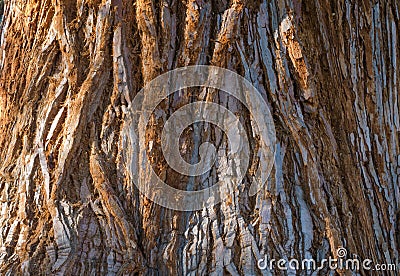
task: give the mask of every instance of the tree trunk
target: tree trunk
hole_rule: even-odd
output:
[[[312,269],[282,271],[277,267],[260,269],[258,260],[338,258],[338,248],[347,249],[347,257],[357,255],[361,259],[371,259],[374,264],[398,264],[400,245],[400,178],[399,59],[399,2],[395,0],[360,1],[348,0],[215,0],[211,1],[195,0],[128,1],[124,0],[6,0],[1,30],[0,69],[0,274],[65,275],[198,275],[253,275],[310,274]],[[135,148],[127,147],[123,130],[127,124],[130,104],[142,87],[161,74],[187,65],[212,65],[235,71],[253,84],[268,104],[274,119],[277,140],[274,164],[269,178],[263,189],[254,196],[249,196],[251,167],[241,185],[229,187],[221,203],[195,211],[177,211],[162,207],[141,193],[131,179],[132,173],[147,177],[148,166],[130,168],[126,164],[128,156],[137,153]],[[192,88],[181,91],[158,106],[163,116],[152,116],[146,131],[145,149],[152,167],[167,184],[178,189],[198,189],[214,185],[225,175],[214,167],[206,178],[183,176],[168,167],[160,146],[162,127],[170,115],[180,107],[202,99],[201,89]],[[199,123],[196,129],[187,127],[181,138],[181,154],[187,160],[198,161],[198,139],[215,143],[222,150],[227,139],[218,128]],[[243,105],[219,92],[206,99],[224,106],[239,116],[248,134],[252,134],[252,117]],[[252,154],[256,152],[257,137],[248,135]],[[324,267],[317,275],[334,275],[335,269]],[[336,273],[343,275],[357,274],[354,270],[337,269]],[[369,271],[360,268],[358,275],[369,275]],[[386,271],[387,275],[396,275],[395,271]]]

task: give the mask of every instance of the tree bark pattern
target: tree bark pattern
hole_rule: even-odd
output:
[[[116,0],[7,0],[1,25],[0,74],[0,274],[90,275],[94,274],[187,275],[270,275],[284,272],[257,269],[257,260],[265,256],[271,259],[336,257],[336,248],[343,247],[362,258],[371,258],[376,263],[399,263],[400,196],[399,99],[399,2],[395,0],[373,1],[335,0],[232,0],[138,1]],[[178,212],[165,209],[144,198],[132,183],[124,165],[127,149],[121,130],[124,126],[127,107],[139,90],[156,76],[174,68],[198,64],[209,64],[234,70],[252,82],[267,101],[274,116],[278,141],[274,168],[264,189],[254,197],[247,197],[248,181],[226,192],[226,200],[214,207],[195,212]],[[185,190],[191,182],[167,168],[159,145],[149,150],[149,144],[155,142],[170,112],[187,103],[205,97],[194,88],[160,105],[162,116],[153,117],[147,133],[146,147],[153,166],[165,182]],[[241,121],[252,121],[243,107],[230,97],[207,93],[206,100],[216,101],[242,116]],[[196,143],[189,132],[183,138],[185,157],[196,159]],[[196,188],[214,185],[222,173],[214,170]],[[226,139],[216,131],[203,138],[224,145]],[[145,174],[148,168],[136,167],[137,173]],[[323,270],[320,275],[328,275],[331,271]],[[344,276],[351,272],[337,271]]]

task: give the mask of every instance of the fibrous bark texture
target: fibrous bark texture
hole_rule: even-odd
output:
[[[52,275],[134,275],[235,275],[308,274],[311,270],[293,271],[261,270],[256,266],[259,259],[321,258],[335,257],[337,248],[346,248],[348,253],[371,259],[376,263],[399,263],[400,223],[399,203],[400,199],[399,38],[400,3],[396,0],[359,1],[353,0],[159,0],[6,0],[1,30],[0,71],[0,275]],[[277,136],[276,157],[271,175],[263,190],[255,196],[248,197],[249,179],[227,191],[223,203],[197,212],[179,212],[162,208],[142,195],[129,178],[130,173],[145,174],[147,168],[137,167],[135,172],[128,172],[124,157],[133,149],[125,147],[122,133],[128,105],[142,87],[158,75],[178,67],[198,64],[219,66],[235,71],[253,83],[268,104],[273,115]],[[204,99],[198,88],[178,92],[160,105],[147,130],[146,147],[153,168],[166,183],[180,189],[198,189],[215,184],[224,172],[215,168],[205,177],[192,178],[180,175],[169,168],[162,156],[159,139],[163,125],[173,111],[185,104]],[[226,138],[218,129],[201,124],[184,132],[181,139],[183,157],[194,162],[198,159],[198,144],[211,140],[220,148],[225,148]],[[223,105],[239,116],[251,133],[251,117],[242,105],[222,92],[207,94],[206,99]],[[258,137],[251,137],[250,146],[255,152]],[[336,272],[326,268],[317,274],[326,275]],[[357,274],[351,271],[335,271],[341,274]],[[360,270],[361,275],[372,273]]]

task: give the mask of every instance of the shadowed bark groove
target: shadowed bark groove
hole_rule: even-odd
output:
[[[399,42],[399,2],[395,0],[366,1],[340,0],[231,0],[175,0],[152,1],[148,0],[6,0],[1,24],[0,70],[0,275],[93,275],[224,275],[308,274],[312,271],[260,270],[257,266],[258,259],[296,259],[337,257],[337,248],[346,248],[349,255],[372,259],[374,263],[399,264],[400,195]],[[231,187],[221,204],[196,212],[176,212],[160,207],[142,195],[131,181],[125,161],[130,150],[121,132],[125,124],[128,105],[141,88],[155,77],[174,68],[197,64],[215,65],[233,70],[252,82],[267,102],[274,117],[278,142],[274,168],[263,190],[255,196],[248,197],[252,169],[242,185]],[[214,185],[223,174],[214,167],[206,176],[193,179],[179,175],[169,167],[162,155],[160,140],[162,127],[171,114],[181,106],[199,100],[215,101],[238,115],[247,128],[253,153],[258,145],[251,132],[249,112],[237,101],[217,91],[190,88],[176,93],[158,106],[159,115],[153,116],[146,132],[146,148],[152,167],[165,182],[180,189],[199,189]],[[210,140],[220,149],[226,148],[227,140],[220,130],[204,123],[185,131],[181,139],[183,158],[198,162],[198,144]],[[147,167],[137,167],[135,173],[146,175]],[[356,272],[338,270],[339,275],[350,275]],[[318,275],[329,275],[326,267]],[[360,270],[362,276],[372,272]]]

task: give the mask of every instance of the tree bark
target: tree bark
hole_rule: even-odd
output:
[[[362,1],[346,0],[212,0],[163,0],[159,1],[141,0],[6,0],[3,20],[1,24],[0,81],[0,275],[49,275],[135,275],[267,275],[310,274],[311,270],[281,271],[277,268],[261,270],[257,267],[258,259],[324,258],[337,257],[337,248],[345,248],[349,256],[355,254],[362,259],[372,259],[374,263],[398,264],[400,245],[400,179],[399,58],[399,2],[395,0]],[[249,179],[227,192],[222,203],[199,211],[179,212],[163,208],[142,195],[130,179],[130,172],[125,163],[131,149],[125,147],[122,130],[126,124],[128,105],[143,86],[161,74],[178,67],[206,64],[226,68],[241,74],[256,87],[268,104],[273,115],[277,138],[276,155],[271,175],[263,190],[253,197],[248,196]],[[153,116],[146,132],[146,146],[152,166],[165,183],[184,190],[194,181],[196,189],[214,185],[222,175],[214,168],[205,180],[181,176],[168,167],[160,149],[161,129],[169,115],[185,104],[202,99],[199,89],[192,88],[164,102],[157,108],[165,115]],[[251,134],[251,118],[245,108],[236,101],[222,94],[208,98],[238,114]],[[188,129],[182,136],[182,157],[198,159],[195,130]],[[202,141],[211,141],[223,148],[227,138],[217,129],[200,125]],[[316,275],[369,275],[369,271],[332,270],[325,268]],[[148,168],[138,167],[136,173],[145,175]],[[250,141],[253,152],[258,141],[253,137]]]

